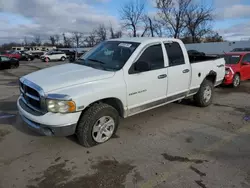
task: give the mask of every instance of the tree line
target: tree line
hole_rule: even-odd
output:
[[[208,6],[193,0],[154,0],[154,5],[156,10],[156,14],[151,14],[147,11],[148,3],[144,0],[132,0],[122,5],[119,9],[121,25],[121,30],[115,30],[111,23],[107,26],[103,24],[98,25],[93,31],[87,34],[80,31],[76,31],[52,35],[45,41],[43,43],[39,35],[34,36],[31,42],[25,36],[22,43],[10,43],[2,45],[2,48],[6,48],[10,46],[17,46],[26,45],[37,46],[41,45],[63,47],[91,47],[109,38],[119,38],[123,36],[138,37],[150,36],[153,37],[168,37],[179,38],[185,43],[214,42],[220,42],[224,40],[218,33],[212,30],[213,21],[214,21],[213,9]]]

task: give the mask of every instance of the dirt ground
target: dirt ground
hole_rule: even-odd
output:
[[[18,83],[18,78],[28,73],[50,66],[60,64],[60,62],[46,64],[36,61],[30,62],[22,62],[18,69],[0,70],[0,188],[111,188],[148,188],[152,187],[161,188],[250,188],[250,81],[244,82],[237,90],[229,87],[220,87],[216,89],[216,94],[212,105],[206,108],[199,108],[194,106],[191,100],[171,104],[122,120],[116,136],[107,143],[89,149],[81,147],[77,142],[75,136],[65,137],[48,137],[40,136],[29,130],[19,117],[16,106],[16,101],[19,94]]]

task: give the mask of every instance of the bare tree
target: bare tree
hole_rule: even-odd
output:
[[[84,42],[85,42],[87,47],[92,47],[97,43],[96,40],[95,32],[94,31],[90,33],[90,35],[85,38]]]
[[[211,32],[206,36],[205,41],[206,42],[223,42],[224,40],[222,36],[218,34],[220,33],[213,31]]]
[[[106,25],[100,24],[96,30],[95,29],[95,33],[98,39],[98,42],[101,42],[106,40],[107,38],[107,30],[105,26]]]
[[[149,23],[149,27],[151,35],[151,37],[154,37],[154,29],[152,20],[148,15],[147,19]]]
[[[163,37],[163,33],[162,24],[157,20],[155,20],[154,23],[154,30],[157,36],[159,37]]]
[[[110,22],[109,32],[110,30],[110,38],[113,39],[115,38],[115,34],[112,24]]]
[[[170,33],[174,38],[179,38],[181,34],[185,27],[185,19],[186,12],[189,6],[190,6],[191,0],[156,0],[156,4],[159,11],[158,14],[161,19],[163,25],[166,26]]]
[[[152,37],[157,36],[162,37],[163,35],[162,29],[162,25],[160,21],[155,18],[157,17],[151,17],[147,15],[146,14],[143,18],[144,26],[144,30],[141,36],[143,37],[144,36],[150,36]]]
[[[50,36],[49,39],[51,41],[51,45],[54,46],[55,44],[55,40],[56,42],[55,36]]]
[[[34,38],[34,43],[38,46],[42,45],[41,44],[41,40],[40,35],[36,35]]]
[[[24,45],[27,46],[28,45],[28,41],[26,35],[24,38]]]
[[[132,1],[132,0],[131,1],[123,5],[120,11],[121,20],[123,21],[123,27],[132,30],[133,36],[134,37],[138,36],[137,35],[137,30],[142,21],[145,9],[145,1],[141,0],[136,0]]]
[[[207,7],[200,5],[195,4],[191,6],[186,13],[186,24],[188,32],[191,36],[192,38],[192,42],[199,42],[200,38],[207,34],[207,33],[211,32],[211,25],[210,25],[213,20],[213,14],[212,16],[213,9],[209,7]]]
[[[71,43],[72,42],[69,37],[66,36],[64,32],[63,35],[64,47],[71,47],[72,46]]]
[[[145,36],[147,34],[149,36],[154,37],[155,35],[162,36],[161,27],[161,25],[158,20],[155,19],[155,17],[151,17],[147,15],[145,15],[143,19],[144,25],[144,30],[141,36]]]
[[[110,34],[110,37],[111,39],[120,38],[122,37],[122,31],[119,30],[115,32],[113,27],[111,23],[110,24],[109,30]]]
[[[72,39],[75,43],[77,48],[81,45],[79,44],[83,41],[81,41],[83,37],[83,34],[79,32],[74,32],[72,33],[73,35]]]
[[[115,34],[115,38],[121,38],[123,34],[121,30],[118,30]]]
[[[55,36],[55,42],[58,46],[60,39],[60,37],[57,33]]]

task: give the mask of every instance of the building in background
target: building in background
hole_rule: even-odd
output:
[[[250,48],[250,41],[237,41],[233,42],[219,42],[205,43],[201,43],[187,44],[185,45],[188,51],[189,50],[196,50],[202,52],[203,52],[210,55],[217,54],[224,54],[222,53],[233,51],[233,49],[240,48]]]

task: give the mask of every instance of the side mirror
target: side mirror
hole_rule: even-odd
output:
[[[242,62],[242,65],[250,65],[250,63],[248,62]]]
[[[150,64],[148,62],[144,61],[137,61],[135,64],[135,71],[142,72],[149,71],[150,69]]]

